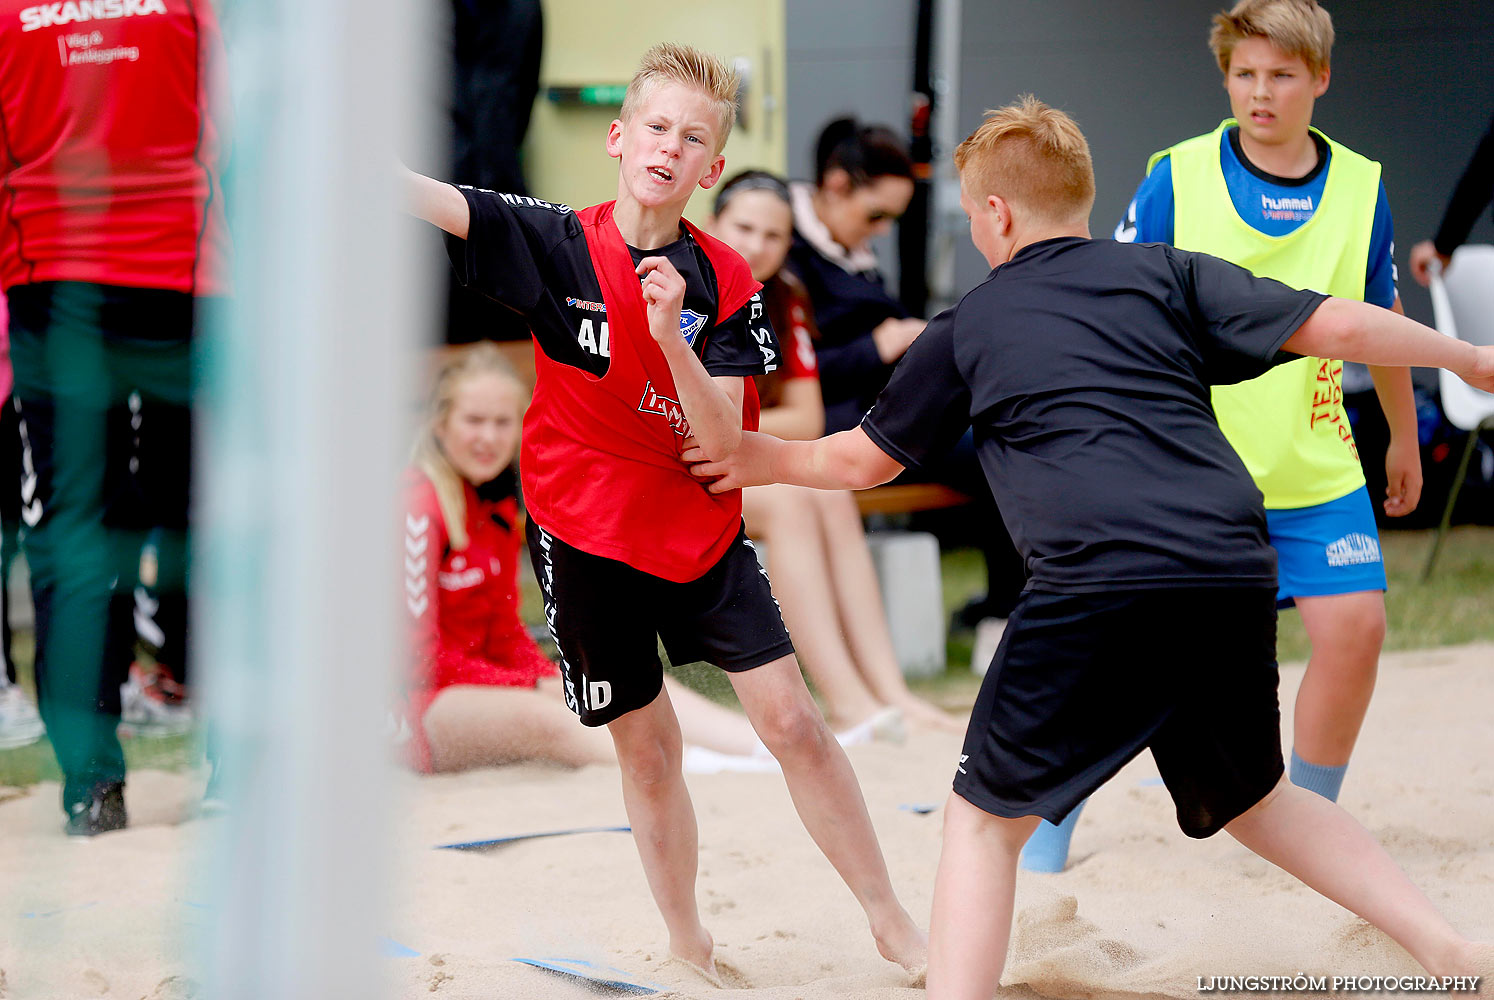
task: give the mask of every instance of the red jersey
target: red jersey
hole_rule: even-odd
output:
[[[222,68],[221,41],[211,4],[205,0],[72,0],[60,3],[0,0],[0,138],[5,154],[0,185],[0,286],[67,280],[218,295],[228,292],[228,235],[217,174],[224,137],[218,117],[209,112],[214,97],[226,98],[216,80]]]
[[[785,271],[769,280],[765,288],[765,298],[782,346],[782,378],[788,380],[819,377],[817,358],[813,342],[812,311],[807,292],[798,280]]]
[[[412,670],[406,720],[412,735],[410,756],[421,771],[430,769],[429,749],[419,720],[441,689],[455,685],[533,687],[540,678],[559,675],[556,667],[541,652],[520,619],[517,580],[520,540],[516,527],[518,512],[511,472],[478,491],[466,485],[466,527],[469,543],[463,551],[453,551],[433,484],[414,469],[408,475],[405,530],[405,603],[412,640]]]
[[[602,377],[554,360],[536,348],[537,382],[525,423],[521,461],[526,501],[538,525],[577,548],[678,583],[697,579],[710,569],[732,544],[741,525],[741,491],[713,495],[680,459],[689,431],[667,361],[651,335],[633,259],[612,218],[613,202],[578,213],[608,319],[610,364]],[[759,289],[744,261],[725,245],[685,223],[689,236],[710,258],[716,277],[719,315],[731,315],[749,304]],[[743,401],[744,427],[756,429],[758,414],[757,392],[749,379]]]
[[[521,465],[528,515],[549,533],[576,548],[676,582],[698,579],[725,553],[740,526],[740,494],[711,495],[679,458],[687,429],[667,362],[650,333],[635,267],[644,256],[666,256],[686,280],[679,331],[710,375],[751,377],[778,367],[779,347],[747,265],[730,248],[686,223],[679,240],[648,252],[628,247],[611,217],[612,203],[576,212],[565,206],[519,196],[460,188],[472,216],[467,239],[447,238],[448,251],[461,282],[516,310],[531,325],[536,343],[537,385],[525,422]],[[755,428],[757,394],[748,380],[744,394],[743,419]]]
[[[814,343],[816,336],[808,294],[802,283],[787,270],[781,270],[765,282],[761,295],[769,319],[780,340],[782,364],[775,371],[754,377],[762,409],[781,406],[783,385],[789,381],[820,378]]]

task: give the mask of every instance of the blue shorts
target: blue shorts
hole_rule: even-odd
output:
[[[1368,488],[1363,486],[1344,497],[1312,507],[1266,510],[1270,540],[1278,555],[1278,607],[1291,607],[1298,597],[1326,596],[1369,591],[1385,591],[1387,582]]]

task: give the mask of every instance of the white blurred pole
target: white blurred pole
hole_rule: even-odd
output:
[[[206,995],[223,1000],[378,998],[385,990],[377,938],[388,933],[391,788],[384,722],[399,633],[397,475],[406,443],[404,370],[422,323],[407,223],[398,216],[394,168],[398,138],[410,133],[425,35],[410,31],[420,5],[380,0],[224,0],[237,118],[229,207],[238,257],[237,286],[228,317],[207,337],[209,369],[204,393],[196,593],[203,598],[198,652],[222,757],[230,812],[207,828],[221,832],[209,871],[214,931],[208,950]]]
[[[967,240],[968,227],[960,203],[960,183],[952,158],[954,150],[977,123],[961,122],[959,95],[962,0],[937,0],[934,11],[934,49],[932,61],[937,101],[933,123],[934,157],[931,202],[932,228],[929,274],[931,312],[953,305],[959,298],[955,270],[957,249]]]

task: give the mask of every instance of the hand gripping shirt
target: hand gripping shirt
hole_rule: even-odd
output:
[[[579,211],[535,199],[461,188],[472,213],[468,239],[447,241],[460,280],[524,315],[535,333],[537,383],[525,423],[520,465],[526,506],[535,523],[573,547],[678,583],[699,578],[728,550],[740,526],[741,493],[711,494],[679,458],[690,431],[666,360],[650,334],[635,264],[645,256],[667,256],[687,281],[679,330],[712,376],[744,376],[743,426],[755,429],[759,405],[750,377],[777,369],[780,350],[748,266],[730,248],[687,223],[679,241],[647,253],[627,246],[612,219],[613,202]]]

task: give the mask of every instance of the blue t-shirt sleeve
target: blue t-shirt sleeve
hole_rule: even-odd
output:
[[[1120,242],[1150,243],[1155,242],[1172,244],[1174,232],[1174,206],[1170,157],[1164,156],[1141,183],[1127,210],[1126,216],[1116,228],[1114,238]]]
[[[1365,286],[1365,301],[1388,309],[1393,305],[1398,293],[1397,284],[1398,277],[1394,261],[1393,223],[1386,193],[1382,182],[1379,188],[1373,223]]]

